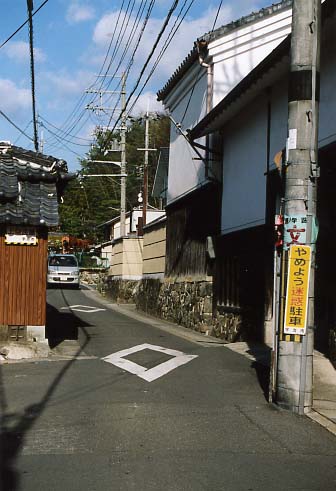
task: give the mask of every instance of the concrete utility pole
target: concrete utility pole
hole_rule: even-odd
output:
[[[137,151],[144,151],[144,160],[143,183],[143,226],[146,225],[147,216],[148,200],[148,171],[149,151],[156,152],[156,149],[152,148],[149,148],[149,124],[150,116],[148,110],[147,110],[145,118],[145,148],[138,148]]]
[[[44,142],[45,144],[44,138],[44,134],[42,129],[41,132],[41,133],[39,145],[39,150],[42,154],[44,150]]]
[[[121,182],[120,211],[120,236],[124,237],[126,233],[126,172],[126,134],[127,130],[126,117],[126,75],[127,74],[123,73],[122,78],[121,101],[121,128],[120,132],[121,144],[121,175],[122,173]]]
[[[146,224],[147,213],[148,193],[148,172],[149,142],[149,116],[148,111],[147,111],[145,119],[145,138],[144,161],[144,171],[143,194],[143,226],[147,225]]]
[[[126,73],[123,73],[121,77],[121,116],[120,139],[121,162],[103,160],[105,161],[96,160],[91,162],[99,163],[112,164],[120,166],[120,174],[94,174],[82,176],[83,177],[121,177],[120,204],[120,236],[123,237],[126,235],[126,176],[127,178],[126,169],[126,138],[127,126],[126,122],[127,118],[126,113]],[[86,109],[94,111],[112,112],[112,115],[116,109],[112,107],[107,107],[103,105],[103,94],[116,94],[119,92],[99,89],[100,90],[92,89],[87,89],[86,93],[99,94],[100,103],[99,105],[87,104]],[[106,151],[106,154],[115,150],[112,149]]]
[[[308,294],[308,308],[305,327],[301,332],[298,325],[301,321],[297,316],[297,325],[292,321],[294,326],[292,335],[286,333],[283,313],[280,325],[279,353],[277,369],[276,399],[278,404],[300,414],[311,411],[313,396],[313,358],[314,336],[314,293],[315,241],[314,237],[316,212],[316,188],[318,145],[318,121],[320,36],[321,14],[321,0],[293,0],[293,10],[291,52],[291,65],[289,89],[289,106],[287,152],[286,164],[285,213],[284,217],[285,225],[283,260],[284,272],[287,276],[289,266],[287,245],[302,245],[311,246],[312,254],[307,276],[310,268],[310,278]],[[294,294],[287,291],[282,299],[282,312],[289,294]],[[296,231],[301,228],[298,233],[288,236],[291,227]],[[299,268],[296,276],[300,275]]]

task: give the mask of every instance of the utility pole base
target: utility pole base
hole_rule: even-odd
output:
[[[279,364],[277,390],[277,394],[276,399],[279,406],[292,411],[298,414],[303,414],[311,411],[313,400],[313,396],[312,389],[313,385],[312,381],[313,377],[313,354],[302,357],[303,344],[299,343],[281,341],[279,347]],[[310,344],[307,350],[308,353],[312,353],[313,336],[308,334],[308,344]],[[306,366],[301,366],[303,362]],[[305,376],[305,380],[301,379]]]

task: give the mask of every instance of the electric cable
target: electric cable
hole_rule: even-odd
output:
[[[132,33],[127,42],[123,52],[121,56],[117,66],[114,72],[111,76],[111,80],[113,79],[118,71],[125,57],[129,47],[134,37],[146,5],[147,1],[143,2],[143,0],[142,0],[140,4],[131,29],[131,33]],[[107,74],[115,58],[111,57],[111,59],[106,70],[105,75]],[[124,35],[129,24],[128,20],[124,33]],[[110,86],[111,82],[110,80],[108,87]]]
[[[184,13],[177,26],[176,25],[179,18],[188,0],[185,1],[173,25],[171,30],[168,35],[162,48],[154,64],[153,65],[151,70],[141,88],[136,98],[133,102],[131,107],[128,111],[128,115],[130,114],[145,87],[152,76],[163,56],[176,34],[179,28],[195,0],[191,0],[191,1],[188,7]]]
[[[18,142],[20,139],[22,135],[22,132],[16,139],[13,144],[15,146]],[[26,132],[26,131],[32,122],[32,121],[31,119],[25,127],[23,131]]]
[[[75,118],[76,112],[78,112],[79,107],[85,97],[86,96],[82,96],[79,102],[65,122],[61,125],[64,129],[57,133],[59,137],[62,131],[66,135],[72,132],[82,119],[86,111],[82,111],[76,119]],[[132,28],[132,33],[131,38],[128,39],[124,51],[121,56],[120,60],[123,60],[135,35],[135,27],[137,27],[146,6],[147,0],[144,4],[142,1],[137,12]],[[119,41],[123,39],[131,18],[129,14],[127,21],[125,14],[123,18],[123,23],[119,30],[118,37]],[[99,77],[105,64],[112,45],[112,41],[118,31],[117,28],[121,18],[121,12],[120,12],[110,44],[101,69],[99,70]],[[147,17],[146,24],[153,7],[154,1],[151,0],[149,11],[146,16]],[[107,73],[113,59],[112,56],[107,70],[106,70],[104,79],[100,85],[103,87],[104,81],[107,75]],[[140,41],[143,30],[142,28],[138,41]],[[91,86],[91,88],[99,78],[98,76],[95,81]],[[118,99],[114,109],[115,110],[118,104]],[[128,8],[131,6],[130,2],[128,2]],[[133,9],[134,2],[130,8]],[[124,33],[122,31],[124,26]],[[118,65],[122,64],[120,61]],[[124,4],[124,0],[123,1],[122,7]],[[110,85],[111,81],[107,84]],[[74,134],[70,137],[73,138]],[[115,76],[116,70],[114,74]],[[95,100],[96,96],[93,100]]]
[[[211,33],[213,33],[213,32],[215,28],[216,23],[218,19],[219,13],[222,6],[223,0],[221,0],[219,6],[217,10],[217,12],[213,25]]]
[[[70,144],[78,146],[85,147],[89,146],[91,142],[86,144],[81,143],[77,143],[67,139],[63,136],[62,138],[62,136],[58,138],[60,138]],[[49,133],[55,137],[58,136],[55,132],[46,127],[44,123],[40,122],[41,127],[45,128],[48,133]]]
[[[82,110],[76,118],[76,114],[84,102],[85,98],[87,94],[85,92],[75,106],[73,110],[62,125],[62,130],[64,134],[71,133],[74,129],[80,122],[86,113],[85,109]],[[92,88],[99,79],[108,56],[109,51],[110,51],[115,34],[117,30],[121,15],[122,10],[119,10],[119,14],[114,29],[104,62],[99,72],[98,76],[96,76],[95,81],[91,84],[90,88]],[[126,0],[123,0],[121,8],[122,8]],[[95,101],[96,97],[93,97],[92,103]],[[129,0],[128,7],[130,4],[131,0]],[[101,88],[103,85],[104,81],[102,81]]]
[[[159,32],[147,58],[141,70],[137,80],[131,92],[126,101],[125,107],[122,111],[119,117],[112,130],[113,132],[118,122],[122,117],[126,110],[127,105],[135,92],[140,83],[142,77],[154,53],[157,46],[161,39],[168,24],[173,13],[177,7],[179,0],[174,0],[172,5],[169,10],[167,15]],[[111,117],[108,126],[109,126],[112,119]],[[107,140],[107,145],[109,142]]]
[[[126,108],[131,98],[135,92],[146,69],[157,47],[160,40],[161,39],[173,13],[177,7],[179,0],[174,0],[172,5],[161,28],[159,33],[141,70],[137,80],[134,87],[133,88],[126,101]]]
[[[35,142],[34,141],[33,137],[29,136],[26,132],[17,126],[1,109],[0,111],[0,115],[1,115],[14,127],[23,135],[28,139],[33,142]]]
[[[114,29],[104,61],[99,73],[90,88],[92,88],[99,79],[103,70],[103,69],[108,57],[108,53],[110,52],[114,38],[116,34],[119,22],[121,17],[122,11],[123,6],[126,0],[123,0]],[[126,8],[126,12],[119,31],[118,38],[119,39],[120,34],[122,30],[126,17],[128,9],[131,3],[131,0],[129,0]],[[83,112],[72,125],[70,131],[74,129],[80,121],[83,116]],[[108,69],[107,69],[100,84],[100,87],[97,91],[102,90],[106,76],[107,76]],[[97,98],[98,94],[92,98],[91,104],[93,104]],[[81,100],[81,104],[85,97],[85,93]],[[111,61],[114,56],[115,50],[113,51]],[[135,2],[134,0],[133,0],[133,7]],[[116,47],[118,44],[116,41]],[[78,103],[77,106],[78,108]]]
[[[53,124],[49,122],[46,118],[40,115],[39,114],[39,119],[41,119],[48,125],[60,132],[65,134],[65,132]],[[70,134],[66,134],[66,136],[67,136],[78,139],[79,140],[84,141],[88,143],[90,143],[93,141],[88,139],[75,136]],[[87,145],[82,145],[85,146]]]
[[[108,57],[110,51],[112,46],[113,41],[117,26],[119,22],[120,16],[123,9],[124,4],[125,0],[122,0],[122,4],[119,10],[119,13],[116,24],[115,24],[113,33],[112,34],[108,49],[103,62],[102,66],[100,70],[97,78],[100,76],[103,70]]]
[[[64,143],[64,139],[57,136],[55,135],[57,134],[53,133],[53,137],[54,135],[59,142],[60,144],[61,145],[57,148],[61,148],[63,147],[65,148],[72,153],[81,158],[82,158],[82,155],[73,150]],[[46,131],[49,133],[51,133],[49,129],[45,127]]]
[[[12,34],[0,45],[0,49],[16,35],[29,21],[29,17],[16,31]],[[40,6],[39,8],[34,11],[34,13],[32,13],[32,16],[36,15],[39,11],[49,0],[45,0]]]
[[[143,35],[149,19],[155,3],[155,0],[151,0],[141,29],[139,35],[135,44],[135,49],[134,49],[130,60],[125,71],[126,77],[126,79],[132,66],[135,58],[136,53],[140,45],[141,40]],[[121,94],[119,94],[119,96],[113,109],[112,114],[113,115],[119,103],[121,98]],[[112,131],[114,131],[116,125],[120,118],[118,119],[117,117],[117,120]],[[109,121],[107,126],[110,126],[113,116]],[[121,82],[120,80],[116,88],[120,87]]]

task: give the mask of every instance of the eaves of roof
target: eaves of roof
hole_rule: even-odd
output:
[[[160,225],[166,221],[166,215],[163,215],[152,221],[143,226],[144,231],[145,230],[153,228]]]
[[[258,65],[219,103],[193,128],[187,132],[189,140],[195,140],[203,136],[218,130],[236,114],[261,91],[272,85],[276,79],[283,74],[289,71],[291,34],[289,35]],[[334,0],[325,0],[322,6],[322,23],[336,12],[336,5]]]
[[[278,76],[279,70],[283,71],[289,68],[290,34],[276,49],[256,67],[219,103],[192,129],[187,131],[189,140],[195,140],[203,136],[219,129],[223,124],[240,110],[242,106],[248,102],[246,99],[251,99],[255,97],[257,93],[271,84],[275,76]],[[244,102],[242,101],[243,95],[247,96]]]
[[[2,155],[6,155],[10,157],[29,162],[42,166],[46,167],[50,167],[56,164],[58,169],[64,172],[68,172],[68,169],[66,161],[56,158],[52,156],[43,154],[39,152],[35,152],[31,150],[24,149],[24,148],[13,145],[3,146],[2,147],[0,143]]]
[[[105,226],[115,224],[113,223],[118,223],[120,220],[120,215],[118,215],[118,216],[97,225],[97,228],[100,228]],[[129,211],[127,211],[125,216],[126,216],[127,219],[130,215],[132,213]]]
[[[164,100],[192,66],[198,57],[197,41],[203,40],[208,43],[218,39],[240,27],[256,21],[257,20],[280,11],[281,10],[292,6],[292,0],[284,0],[268,7],[265,7],[256,12],[250,14],[210,32],[206,33],[195,41],[193,48],[181,64],[175,71],[162,89],[157,92],[157,100],[160,101]]]

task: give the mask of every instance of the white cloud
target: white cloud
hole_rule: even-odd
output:
[[[156,91],[161,89],[191,50],[197,38],[212,30],[217,13],[217,7],[208,6],[198,18],[185,17],[171,43],[163,56],[154,73],[131,112],[135,116],[142,114],[147,110],[148,106],[150,111],[163,113],[164,109],[162,103],[157,101]],[[104,61],[116,24],[121,25],[126,12],[120,13],[118,9],[102,16],[96,24],[93,33],[93,44],[83,55],[81,60],[83,64],[97,67],[96,74]],[[124,34],[118,37],[119,30],[116,31],[115,38],[109,54],[109,60],[114,56],[110,71],[111,76],[115,72],[118,77],[126,66],[135,47],[142,24],[134,29],[135,17],[133,16],[128,22]],[[127,81],[127,97],[128,97],[151,50],[154,42],[163,24],[164,18],[150,17],[140,43],[137,50],[133,66]],[[256,0],[252,4],[251,0],[236,0],[235,3],[224,2],[216,23],[216,28],[244,15],[249,13]],[[171,19],[170,24],[167,28],[160,44],[153,56],[149,66],[135,93],[135,97],[141,88],[162,47],[162,43],[166,38],[176,20],[176,16]],[[127,44],[131,39],[132,43],[123,62],[118,68],[119,61]],[[128,107],[132,106],[133,97]],[[71,84],[75,82],[70,78]],[[162,0],[162,4],[167,4]]]
[[[16,85],[11,80],[5,79],[0,79],[1,106],[1,109],[9,116],[13,116],[18,115],[30,108],[31,104],[31,91],[28,89],[21,88]]]
[[[67,10],[66,15],[66,19],[69,24],[74,24],[87,21],[93,19],[95,15],[95,11],[93,7],[89,5],[85,2],[83,3],[78,0],[73,0],[70,4]]]
[[[19,41],[15,41],[17,42],[12,42],[8,43],[8,45],[4,47],[4,54],[10,59],[17,62],[24,62],[28,61],[30,56],[29,45],[27,42]],[[46,56],[42,50],[38,48],[34,48],[34,58],[36,62],[42,62],[46,60]]]
[[[93,77],[91,73],[80,71],[76,73],[71,74],[66,71],[62,70],[58,72],[45,72],[40,74],[40,86],[42,89],[42,86],[47,87],[48,94],[53,93],[54,95],[54,100],[57,96],[62,98],[72,96],[76,96],[80,94],[87,88]]]
[[[164,108],[161,102],[158,102],[156,95],[154,92],[149,91],[141,94],[134,107],[132,111],[132,116],[138,116],[144,114],[148,110],[151,112],[164,113]],[[132,102],[131,100],[130,106],[132,106]]]
[[[195,41],[198,37],[212,29],[213,24],[217,11],[215,8],[210,8],[200,17],[196,19],[190,19],[186,18],[181,24],[177,32],[159,64],[155,72],[154,80],[160,84],[167,78],[171,76],[178,66],[193,47]],[[163,24],[163,19],[155,18],[151,18],[148,22],[140,43],[137,50],[136,57],[134,61],[133,73],[137,74],[142,67],[152,48],[155,40]],[[119,12],[116,11],[103,16],[96,25],[93,36],[93,40],[97,47],[105,53],[118,18]],[[118,40],[118,50],[114,64],[116,66],[119,58],[129,39],[134,33],[133,24],[134,18],[128,23],[128,31],[126,31],[123,38]],[[232,12],[230,7],[221,8],[221,11],[217,25],[230,21]],[[131,53],[134,49],[139,32],[140,27],[139,25],[133,39],[131,48],[128,52],[127,59],[129,59]],[[161,40],[165,40],[167,35],[176,19],[176,17],[171,20],[171,22]],[[161,41],[155,53],[149,66],[155,61],[162,46],[162,41]]]

